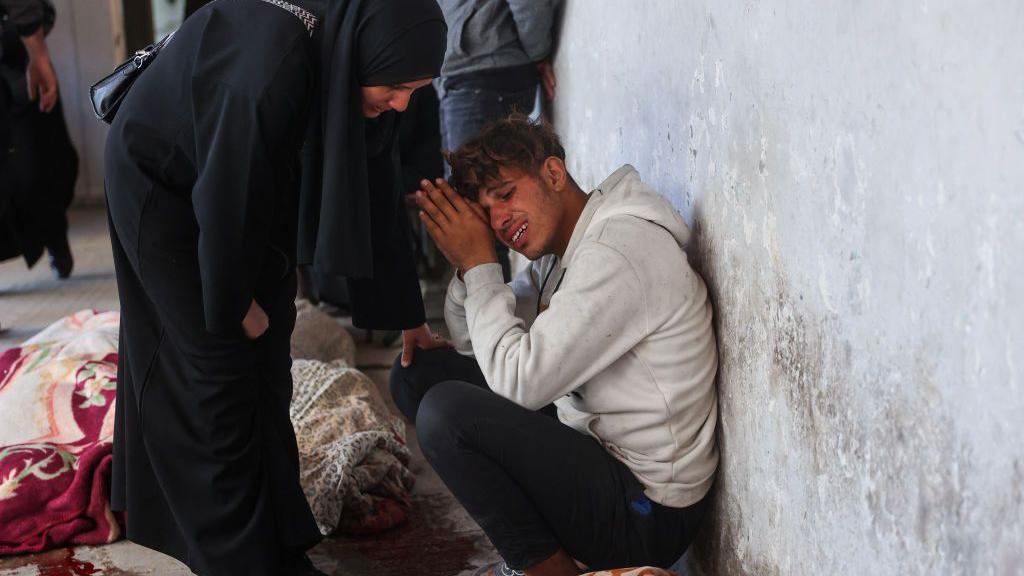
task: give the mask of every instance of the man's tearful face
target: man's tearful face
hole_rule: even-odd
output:
[[[497,236],[505,245],[532,260],[552,252],[564,209],[555,193],[543,179],[515,168],[502,167],[497,181],[491,186],[480,191],[479,201],[488,213],[491,226]]]

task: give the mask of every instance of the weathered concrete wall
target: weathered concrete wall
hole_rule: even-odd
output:
[[[1020,374],[1024,353],[1024,4],[1016,0],[883,2],[568,0],[556,66],[560,83],[554,114],[570,155],[570,168],[585,187],[594,185],[621,163],[630,162],[681,211],[697,232],[690,253],[713,291],[721,356],[720,378],[722,463],[712,521],[693,554],[698,573],[813,575],[824,574],[1024,574],[1024,391]]]

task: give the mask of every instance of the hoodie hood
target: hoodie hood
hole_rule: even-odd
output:
[[[681,216],[668,200],[658,194],[649,186],[642,182],[639,172],[631,165],[625,164],[614,172],[592,191],[585,208],[575,228],[562,261],[569,262],[576,247],[580,244],[588,229],[602,221],[613,217],[629,216],[641,219],[657,225],[669,232],[681,249],[685,249],[690,236],[690,230]]]

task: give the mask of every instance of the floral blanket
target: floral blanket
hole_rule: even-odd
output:
[[[118,539],[122,531],[109,505],[109,486],[115,397],[119,314],[115,312],[98,313],[87,309],[60,320],[21,345],[0,355],[0,554],[36,552],[58,546],[107,543]]]
[[[0,354],[0,555],[37,552],[61,546],[111,543],[121,537],[120,515],[111,513],[109,501],[116,384],[119,313],[85,310],[59,320],[23,344]],[[345,329],[313,306],[301,302],[291,351],[297,359],[293,365],[294,390],[291,415],[299,445],[302,484],[322,533],[371,534],[406,522],[413,477],[407,468],[410,455],[406,446],[404,423],[390,412],[371,379],[352,367],[355,346]]]

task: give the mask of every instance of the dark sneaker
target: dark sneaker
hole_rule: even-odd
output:
[[[48,247],[50,267],[55,273],[58,279],[67,279],[71,274],[73,267],[73,258],[68,244],[66,238],[61,245],[53,247]]]

